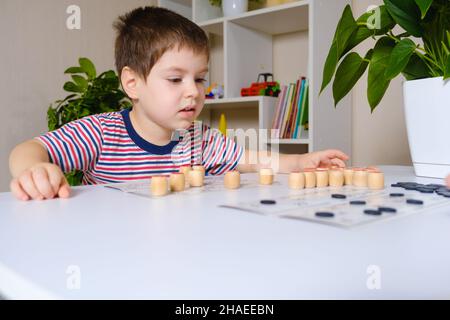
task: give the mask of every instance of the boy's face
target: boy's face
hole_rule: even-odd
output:
[[[187,48],[167,50],[153,67],[150,72],[145,82],[141,79],[137,81],[136,88],[137,106],[141,109],[139,113],[145,115],[147,119],[164,129],[171,130],[188,128],[195,119],[200,113],[204,105],[205,95],[204,79],[208,70],[208,61],[206,55],[202,54],[197,54],[191,49]]]

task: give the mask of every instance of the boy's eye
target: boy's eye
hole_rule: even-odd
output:
[[[173,83],[178,83],[182,82],[182,79],[180,78],[171,78],[167,80]],[[207,80],[203,78],[200,78],[195,80],[198,83],[205,83]]]

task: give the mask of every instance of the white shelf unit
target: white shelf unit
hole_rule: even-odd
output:
[[[314,151],[332,148],[341,149],[351,157],[351,97],[346,97],[341,101],[338,108],[334,108],[332,92],[328,87],[319,97],[323,66],[332,41],[335,28],[345,5],[351,4],[351,0],[302,0],[290,2],[276,6],[250,11],[233,17],[223,17],[221,9],[210,5],[208,0],[160,0],[160,5],[170,8],[181,7],[177,12],[190,18],[205,30],[210,37],[211,51],[209,81],[224,84],[225,94],[224,99],[206,101],[202,118],[214,126],[218,121],[221,111],[226,114],[229,128],[257,126],[257,128],[270,129],[276,106],[276,99],[269,97],[240,97],[240,88],[249,86],[254,81],[259,73],[270,72],[274,74],[274,78],[283,86],[296,81],[299,76],[306,76],[309,80],[310,91],[309,98],[309,130],[303,133],[300,139],[272,139],[268,143],[292,146],[299,145],[307,145],[306,151]],[[287,35],[288,41],[297,41],[296,36],[289,38],[291,34],[304,34],[307,58],[296,52],[291,53],[294,57],[293,65],[303,64],[303,75],[301,70],[292,78],[292,70],[274,71],[275,62],[284,58],[286,52],[277,51],[274,45],[277,37]],[[239,111],[245,112],[245,116],[241,116]],[[251,108],[254,112],[249,115]]]

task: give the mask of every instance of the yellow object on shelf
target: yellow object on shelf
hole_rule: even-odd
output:
[[[219,131],[225,136],[226,136],[226,132],[227,128],[226,119],[224,114],[223,112],[220,116],[219,125]]]
[[[295,1],[293,0],[266,0],[265,3],[265,7],[270,7],[283,4]]]

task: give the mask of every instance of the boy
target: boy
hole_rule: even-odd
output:
[[[198,126],[194,121],[202,110],[205,97],[204,78],[208,72],[209,50],[207,37],[203,30],[191,21],[167,9],[155,7],[137,8],[119,19],[115,24],[117,32],[115,51],[116,65],[124,91],[132,101],[133,107],[129,110],[90,116],[70,123],[59,129],[23,143],[15,147],[10,156],[10,170],[13,177],[10,187],[13,194],[20,200],[39,199],[50,199],[56,196],[69,197],[70,189],[63,173],[76,169],[84,171],[83,184],[120,182],[149,178],[154,175],[168,174],[179,171],[181,165],[203,164],[207,174],[220,174],[236,168],[241,172],[256,172],[262,165],[258,163],[250,163],[251,154],[230,139],[204,125]],[[343,166],[348,157],[338,150],[329,150],[302,155],[270,155],[279,157],[279,171],[287,173],[295,169],[333,164]],[[181,132],[177,140],[172,138],[175,131]]]

